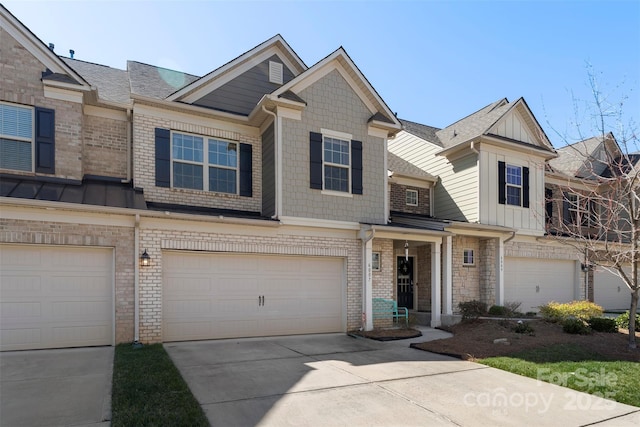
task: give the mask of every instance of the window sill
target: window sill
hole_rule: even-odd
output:
[[[474,264],[463,264],[462,267],[469,268],[474,268],[477,266]]]
[[[330,190],[322,190],[321,193],[323,195],[336,196],[349,198],[353,198],[353,194],[345,192],[334,191]]]

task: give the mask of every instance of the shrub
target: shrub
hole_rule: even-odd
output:
[[[530,311],[525,313],[525,316],[530,317],[534,317],[538,314],[534,311]]]
[[[522,303],[521,302],[513,301],[509,301],[505,302],[506,315],[510,317],[516,317],[521,316],[521,314],[518,310],[520,307]]]
[[[587,320],[594,317],[598,317],[602,315],[604,311],[599,305],[588,301],[573,301],[569,303],[558,303],[553,301],[540,307],[540,313],[545,320],[553,322],[560,322],[570,318],[575,318],[583,320]]]
[[[618,327],[615,319],[599,317],[595,317],[588,320],[588,324],[591,329],[598,332],[614,333],[618,333]]]
[[[489,308],[488,314],[494,316],[505,316],[507,313],[507,308],[503,306],[495,305],[494,305]]]
[[[626,312],[622,314],[615,318],[615,321],[618,327],[624,329],[629,329],[629,311],[626,311]],[[636,314],[636,316],[635,331],[640,332],[640,314]]]
[[[532,326],[527,322],[519,321],[513,329],[515,333],[524,334],[534,335],[534,330]]]
[[[588,326],[584,320],[577,318],[570,318],[572,317],[562,320],[562,328],[565,333],[574,334],[580,334],[584,335],[588,334],[592,331]]]
[[[472,301],[462,302],[458,304],[459,309],[462,315],[463,320],[472,319],[476,319],[481,316],[487,314],[487,304],[476,300],[470,300]]]

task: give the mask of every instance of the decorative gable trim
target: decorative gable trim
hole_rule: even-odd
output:
[[[306,65],[297,55],[280,35],[275,36],[235,59],[168,96],[165,100],[172,101],[180,101],[188,103],[192,103],[225,84],[247,71],[271,57],[275,54],[296,76],[307,69]]]
[[[346,53],[343,48],[339,48],[333,53],[317,63],[303,73],[293,79],[271,94],[276,97],[289,90],[297,94],[313,84],[336,69],[359,97],[373,115],[379,113],[390,119],[390,123],[384,123],[375,119],[374,123],[387,129],[401,130],[402,126],[398,120],[382,99]]]

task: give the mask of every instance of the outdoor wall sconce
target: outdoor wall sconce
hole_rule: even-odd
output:
[[[404,249],[405,251],[405,261],[408,261],[409,257],[409,246],[408,241],[405,241]]]
[[[140,264],[143,268],[144,267],[150,266],[151,257],[150,256],[145,249],[141,256],[140,257]]]
[[[584,272],[588,272],[591,268],[592,270],[592,265],[583,263],[581,263],[581,271]]]

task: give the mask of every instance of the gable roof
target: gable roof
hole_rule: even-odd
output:
[[[371,122],[377,122],[397,129],[401,129],[401,124],[364,75],[355,64],[344,49],[343,46],[339,48],[275,91],[271,95],[277,97],[288,91],[298,94],[302,90],[315,81],[316,76],[321,75],[322,70],[337,69],[358,95],[363,102],[371,112],[372,116],[369,120]]]
[[[92,86],[97,88],[99,98],[103,100],[119,103],[130,103],[130,88],[128,72],[127,71],[114,68],[107,66],[69,58],[60,58],[66,63],[80,73]]]
[[[387,161],[388,170],[394,174],[402,175],[404,176],[422,179],[429,181],[437,181],[437,178],[418,167],[394,154],[390,152],[387,152]]]
[[[523,98],[510,103],[507,98],[503,98],[488,105],[466,117],[450,125],[436,133],[446,150],[468,142],[481,136],[491,136],[512,143],[524,145],[552,153],[556,152]],[[523,123],[533,134],[529,135],[532,141],[520,140],[498,135],[498,126],[512,114],[522,119]]]
[[[197,81],[200,77],[191,74],[130,60],[127,63],[127,70],[130,81],[130,88],[131,94],[136,94],[151,98],[164,99],[177,90]]]
[[[434,127],[430,126],[421,124],[403,119],[399,119],[403,126],[403,130],[416,136],[427,141],[443,147],[443,145],[439,138],[438,139],[437,132],[441,129]]]
[[[593,178],[597,176],[603,176],[609,168],[609,174],[614,172],[610,170],[610,166],[618,164],[615,159],[621,159],[624,157],[613,135],[610,131],[607,135],[588,138],[566,146],[562,147],[557,150],[558,157],[549,161],[550,166],[557,172],[573,177],[582,178]]]
[[[48,71],[42,80],[57,83],[61,83],[66,85],[75,86],[79,89],[86,90],[92,89],[87,81],[57,55],[19,20],[13,15],[0,3],[0,27],[6,31],[46,67]]]
[[[275,54],[279,53],[280,57],[288,68],[296,75],[306,70],[307,66],[304,63],[283,38],[279,33],[277,35],[264,42],[204,76],[192,81],[169,94],[165,97],[169,101],[175,101],[179,100],[189,103],[193,102],[207,93],[211,92],[215,88],[241,74],[263,60]]]

